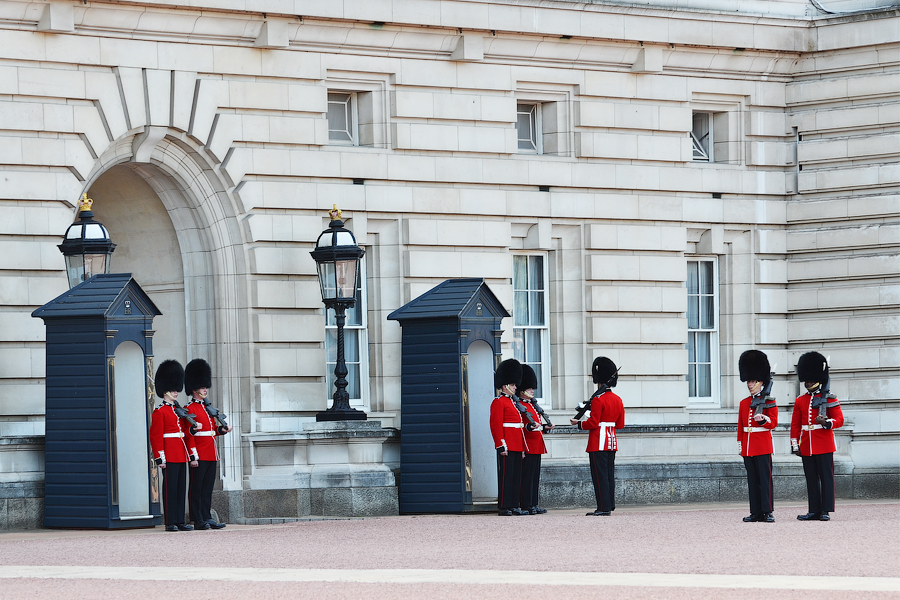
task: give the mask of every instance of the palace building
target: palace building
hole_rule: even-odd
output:
[[[798,356],[812,349],[830,357],[831,389],[840,400],[848,423],[835,433],[838,498],[899,497],[900,483],[900,4],[897,0],[251,0],[0,0],[0,489],[0,529],[41,527],[44,495],[45,325],[30,313],[68,290],[65,264],[58,247],[84,193],[115,244],[111,272],[129,273],[163,314],[154,318],[152,361],[206,359],[214,372],[210,397],[235,427],[222,441],[215,506],[221,519],[248,523],[322,515],[383,515],[400,511],[403,370],[401,325],[386,316],[449,279],[479,277],[511,316],[502,319],[501,353],[531,365],[539,376],[538,399],[554,423],[564,425],[591,391],[590,364],[600,354],[622,366],[616,391],[625,401],[626,419],[617,460],[620,504],[744,500],[744,472],[735,441],[738,402],[748,394],[737,373],[738,355],[750,348],[763,350],[773,365],[781,425],[775,432],[775,499],[806,497],[800,460],[790,454],[786,424],[801,387],[794,372]],[[324,308],[311,252],[335,204],[364,252],[355,304],[344,328],[350,404],[366,413],[366,421],[316,422],[333,394],[337,324]],[[550,508],[592,503],[584,434],[560,428],[547,436],[541,504]],[[485,414],[495,390],[480,388],[467,399],[473,415]]]

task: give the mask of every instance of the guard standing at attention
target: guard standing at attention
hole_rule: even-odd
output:
[[[188,414],[177,403],[177,394],[183,390],[184,370],[176,360],[166,360],[160,364],[155,377],[155,388],[157,396],[163,399],[161,404],[154,409],[149,430],[150,443],[154,459],[162,471],[163,489],[163,498],[166,531],[193,531],[193,526],[185,524],[185,506],[187,463],[197,467],[197,452],[190,429],[191,425],[181,413]]]
[[[830,521],[829,513],[835,509],[834,486],[834,469],[833,454],[836,449],[833,430],[845,424],[839,401],[830,391],[829,369],[827,359],[818,352],[810,352],[801,356],[797,365],[798,377],[808,392],[797,398],[792,415],[790,436],[792,453],[801,456],[808,492],[808,513],[797,517],[800,521]]]
[[[747,474],[750,510],[750,515],[743,518],[743,522],[774,522],[772,465],[773,444],[771,430],[778,425],[778,409],[775,399],[770,396],[772,376],[768,359],[763,352],[756,350],[747,350],[739,357],[739,370],[740,380],[747,383],[747,387],[751,395],[740,402],[738,417],[737,438]]]
[[[588,442],[586,450],[589,454],[590,469],[598,509],[586,516],[610,516],[615,507],[615,457],[617,449],[617,439],[615,430],[624,428],[624,408],[622,399],[610,390],[617,385],[618,369],[612,360],[606,357],[600,356],[595,359],[592,365],[592,380],[599,386],[591,398],[589,406],[590,416],[586,421],[577,420],[585,414],[581,410],[575,419],[570,419],[570,423],[579,429],[589,431]]]
[[[215,436],[227,434],[233,428],[225,422],[225,416],[209,403],[207,398],[211,384],[211,368],[205,360],[197,358],[191,361],[185,366],[185,393],[193,400],[185,407],[193,416],[198,425],[194,438],[198,453],[198,466],[191,469],[189,488],[189,500],[190,516],[197,530],[220,529],[226,527],[225,523],[219,523],[211,517],[212,494],[215,482],[218,456]]]
[[[524,429],[525,425],[523,417],[518,408],[515,394],[518,384],[522,377],[522,366],[516,359],[508,359],[498,365],[494,378],[495,388],[500,389],[500,395],[493,400],[490,409],[490,428],[497,453],[498,471],[498,507],[500,516],[526,515],[530,512],[521,510],[520,502],[522,467],[525,444]]]
[[[523,463],[520,507],[532,515],[545,514],[548,510],[538,507],[541,460],[541,455],[548,453],[543,437],[544,430],[549,430],[553,425],[547,425],[534,429],[525,426],[524,432],[526,447]],[[521,381],[518,387],[518,395],[522,403],[531,415],[534,422],[541,423],[541,415],[534,400],[535,390],[538,386],[536,372],[528,365],[523,363],[522,368],[523,372]]]

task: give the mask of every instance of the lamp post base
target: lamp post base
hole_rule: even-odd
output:
[[[331,408],[316,414],[316,422],[332,421],[367,420],[367,414],[363,411],[352,408],[342,409],[335,409]]]

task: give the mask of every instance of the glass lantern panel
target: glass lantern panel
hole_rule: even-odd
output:
[[[327,262],[317,264],[322,298],[325,300],[333,299],[337,297],[337,291],[335,287],[335,263]]]
[[[109,267],[108,255],[104,253],[97,254],[84,254],[84,278],[87,279],[95,275],[100,274],[108,273],[108,265]]]
[[[84,270],[83,255],[79,254],[65,256],[67,276],[70,289],[76,286],[84,281]]]
[[[337,298],[355,298],[356,292],[356,282],[358,261],[355,258],[350,260],[340,260],[335,262],[335,267],[337,287]]]

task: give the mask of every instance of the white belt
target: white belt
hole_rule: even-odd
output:
[[[514,428],[522,428],[524,427],[524,423],[519,422],[521,423],[503,423],[503,427]]]
[[[193,437],[211,436],[215,436],[215,432],[211,430],[209,431],[199,431],[193,435],[195,436]]]
[[[177,433],[164,433],[163,436],[165,438],[181,438],[185,437],[183,432],[179,432]]]
[[[768,431],[768,429],[761,427],[745,427],[743,428],[744,432],[761,432]]]
[[[607,429],[611,427],[615,428],[616,422],[600,422],[598,424],[600,431],[599,451],[605,449],[607,434]]]
[[[805,431],[809,431],[817,429],[823,429],[823,426],[820,424],[815,424],[813,425],[802,425],[802,430]]]

